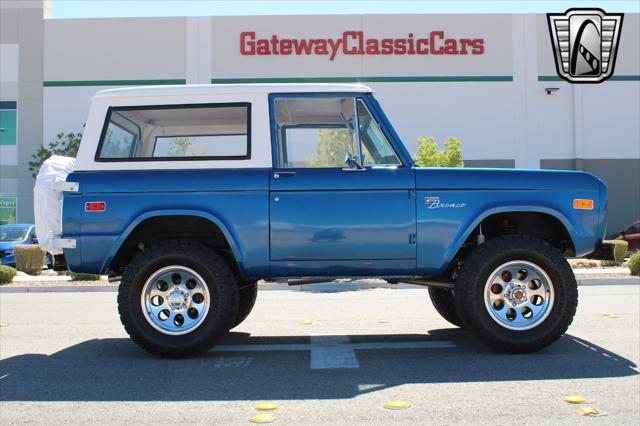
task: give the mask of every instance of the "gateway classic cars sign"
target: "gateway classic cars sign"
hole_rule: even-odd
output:
[[[351,55],[483,55],[485,50],[484,38],[453,38],[447,37],[444,31],[434,31],[424,34],[408,33],[406,37],[398,38],[370,38],[362,31],[343,31],[338,38],[282,38],[275,34],[267,36],[262,36],[253,31],[245,31],[240,33],[240,54],[244,56],[306,56],[314,55],[327,57],[329,61],[334,61],[338,54]]]

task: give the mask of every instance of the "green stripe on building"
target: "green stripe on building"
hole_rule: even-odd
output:
[[[150,80],[93,80],[71,81],[43,81],[43,87],[67,87],[90,86],[127,86],[150,85],[182,85],[186,84],[186,79],[154,79]]]
[[[513,76],[395,76],[393,77],[295,77],[273,78],[212,78],[211,83],[223,84],[227,83],[335,83],[376,82],[386,83],[387,82],[513,82]]]
[[[613,75],[607,80],[612,81],[640,81],[640,75]],[[546,75],[544,76],[538,76],[538,81],[566,81],[560,77],[556,75]]]

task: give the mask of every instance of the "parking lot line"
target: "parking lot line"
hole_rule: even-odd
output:
[[[330,336],[332,335],[323,335],[319,336],[310,336],[311,348],[311,369],[355,368],[359,368],[359,363],[354,349],[348,336],[340,335]]]
[[[311,351],[310,368],[316,369],[360,368],[355,350],[413,349],[436,349],[457,348],[456,342],[445,340],[419,341],[377,342],[364,342],[352,343],[347,335],[317,335],[310,337],[310,344],[242,344],[220,345],[213,348],[212,352],[253,352],[276,351]]]

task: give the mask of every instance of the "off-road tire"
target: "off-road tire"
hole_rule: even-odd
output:
[[[452,290],[430,287],[428,291],[432,303],[437,312],[447,321],[455,326],[463,328],[463,325],[458,315]]]
[[[567,261],[558,250],[542,240],[530,236],[512,235],[499,237],[490,240],[476,248],[463,260],[461,269],[455,284],[455,301],[458,314],[464,326],[482,342],[496,350],[514,353],[525,353],[539,350],[559,339],[566,331],[571,323],[576,312],[578,300],[578,292],[576,279]],[[485,286],[490,274],[503,263],[517,260],[522,260],[534,263],[542,269],[549,277],[555,293],[553,303],[547,317],[535,327],[527,330],[511,330],[498,324],[490,315],[484,301]]]
[[[248,316],[251,312],[255,304],[257,297],[257,291],[258,291],[256,282],[255,282],[245,284],[240,288],[239,293],[239,306],[238,313],[236,319],[233,324],[232,329],[236,327],[242,323]]]
[[[122,324],[133,341],[150,353],[166,358],[181,358],[193,356],[207,351],[226,333],[237,316],[239,299],[238,294],[238,287],[235,276],[223,258],[213,250],[201,244],[191,241],[178,241],[164,242],[148,248],[132,260],[124,272],[119,288],[118,297],[118,309]],[[144,316],[143,309],[140,301],[142,289],[147,279],[156,271],[169,265],[181,265],[196,271],[204,280],[209,290],[211,302],[207,316],[201,324],[191,332],[181,335],[170,335],[162,333],[151,326]]]

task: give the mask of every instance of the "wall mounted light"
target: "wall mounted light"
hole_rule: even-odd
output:
[[[549,87],[544,89],[547,95],[551,95],[553,93],[560,90],[556,87]]]

